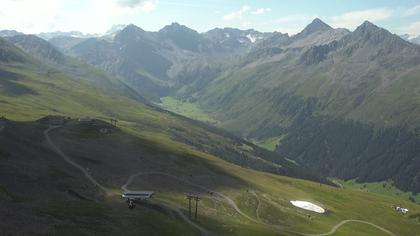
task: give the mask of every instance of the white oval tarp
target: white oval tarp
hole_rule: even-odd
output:
[[[314,204],[310,202],[304,201],[290,201],[293,205],[299,208],[305,209],[306,210],[313,211],[319,213],[325,213],[325,210],[321,207]]]

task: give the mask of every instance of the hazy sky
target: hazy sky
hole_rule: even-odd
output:
[[[26,33],[35,33],[60,30],[65,31],[75,30],[87,33],[103,33],[115,24],[134,24],[146,30],[157,31],[165,25],[175,22],[182,24],[201,32],[217,27],[235,27],[243,29],[253,28],[262,31],[278,31],[291,34],[298,32],[314,18],[318,17],[333,27],[343,27],[352,30],[366,19],[395,33],[416,35],[420,35],[420,0],[316,0],[194,0],[53,0],[0,0],[0,29],[14,29]]]

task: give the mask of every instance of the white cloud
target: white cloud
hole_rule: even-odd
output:
[[[88,33],[103,33],[112,25],[117,23],[121,18],[132,18],[141,14],[149,14],[155,10],[159,4],[158,0],[92,0],[88,1],[82,0],[40,0],[36,1],[32,0],[1,0],[0,15],[0,29],[14,29],[26,33],[35,33],[60,30],[61,31],[69,31],[76,30]]]
[[[393,11],[385,8],[378,8],[376,9],[372,9],[357,11],[348,12],[337,16],[330,17],[329,21],[332,26],[335,27],[347,28],[351,30],[355,29],[355,28],[361,24],[366,20],[374,22],[384,20],[389,18],[393,15]]]
[[[420,35],[420,21],[415,21],[417,22],[413,22],[405,26],[399,28],[397,31],[400,34],[408,34],[412,37]]]
[[[100,11],[105,11],[105,14],[112,16],[139,13],[149,13],[153,11],[157,8],[158,4],[158,0],[153,0],[131,1],[125,1],[125,3],[122,3],[121,0],[111,0],[107,1],[99,0],[92,0],[97,8],[97,12]]]
[[[233,12],[223,16],[223,19],[226,20],[227,20],[242,19],[244,13],[245,14],[247,12],[251,9],[250,7],[245,5],[246,6],[242,6],[240,10]]]
[[[406,9],[403,13],[402,15],[406,17],[415,15],[419,13],[420,13],[420,4],[418,5],[417,5],[411,8]]]
[[[257,9],[255,11],[251,12],[251,14],[256,15],[258,15],[266,13],[271,12],[271,8],[261,8]]]
[[[54,22],[54,19],[58,16],[60,5],[60,1],[50,0],[43,0],[41,5],[39,1],[27,0],[2,0],[0,10],[0,29],[13,29],[21,31],[36,32],[49,28],[50,22]]]
[[[143,2],[140,6],[141,11],[146,12],[150,12],[154,11],[157,7],[158,2],[157,0],[155,1],[151,0],[153,1],[143,1]]]

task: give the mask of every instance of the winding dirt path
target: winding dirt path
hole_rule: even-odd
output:
[[[254,191],[251,192],[257,197],[259,203],[256,211],[258,219],[255,219],[242,212],[232,199],[220,192],[214,191],[203,186],[194,183],[174,175],[162,172],[140,172],[130,176],[125,184],[120,188],[125,191],[129,191],[128,187],[138,176],[147,175],[159,175],[166,176],[187,184],[214,194],[226,200],[226,202],[234,208],[237,213],[253,222],[280,229],[280,226],[267,224],[261,221],[259,215],[260,200]],[[54,143],[49,135],[49,131],[62,127],[60,126],[51,126],[43,132],[48,145],[53,150],[68,163],[81,171],[89,181],[103,191],[108,195],[112,194],[112,191],[102,185],[95,179],[91,175],[87,170],[87,169],[75,162],[68,156],[57,146]],[[308,234],[296,232],[291,232],[304,236],[328,236],[334,234],[342,226],[349,223],[358,223],[370,225],[378,229],[391,236],[397,236],[397,235],[386,229],[370,222],[359,220],[344,220],[332,227],[330,231],[326,233],[316,234]],[[180,209],[181,207],[174,203],[164,199],[165,203],[161,201],[159,204],[174,211],[186,222],[200,231],[202,235],[207,236],[213,235],[211,232],[203,228],[188,218]]]
[[[98,182],[97,180],[93,178],[86,168],[80,165],[74,161],[68,156],[63,152],[61,150],[58,146],[56,146],[49,135],[49,132],[53,130],[62,127],[60,126],[53,126],[48,128],[48,129],[44,131],[44,135],[48,145],[53,150],[62,158],[68,163],[70,164],[81,171],[90,182],[106,193],[104,194],[110,195],[111,191]]]
[[[255,223],[261,224],[280,230],[285,230],[281,226],[265,223],[258,219],[255,219],[242,212],[233,200],[227,196],[222,193],[212,190],[201,185],[199,185],[184,179],[174,175],[169,174],[162,172],[140,172],[129,177],[127,183],[121,187],[126,189],[132,182],[136,177],[143,175],[157,175],[166,176],[206,191],[211,192],[218,196],[222,198],[237,211],[237,213]],[[330,231],[326,233],[316,234],[307,234],[299,232],[291,232],[303,236],[328,236],[334,234],[342,226],[349,223],[356,223],[367,224],[372,226],[392,236],[397,236],[397,235],[386,229],[382,227],[367,221],[348,219],[350,220],[344,220],[332,227]],[[259,218],[259,213],[258,213],[260,205],[260,201],[258,197],[254,191],[250,192],[257,196],[259,203],[256,211],[257,213],[257,218]]]
[[[351,223],[357,223],[366,224],[374,227],[380,230],[389,235],[393,236],[397,236],[397,235],[386,229],[373,223],[361,220],[343,220],[332,228],[329,232],[325,233],[317,234],[308,234],[298,233],[299,235],[306,236],[326,236],[334,234],[340,227],[346,224]]]
[[[170,209],[177,213],[183,220],[200,231],[201,235],[208,236],[209,236],[214,234],[210,232],[194,222],[181,211],[182,207],[175,203],[168,200],[158,199],[160,200],[158,204]],[[131,191],[128,187],[134,180],[136,178],[143,175],[146,175],[157,174],[161,172],[155,172],[145,173],[139,172],[141,173],[134,174],[130,176],[125,184],[120,187],[124,191]],[[170,176],[174,179],[176,177],[169,174],[165,174],[163,175]]]
[[[256,192],[252,190],[251,193],[256,197],[257,201],[256,215],[258,220],[261,222],[262,221],[260,217],[260,214],[259,214],[261,202]]]
[[[164,200],[166,203],[162,202],[163,200],[162,200],[158,203],[174,211],[186,222],[200,231],[201,235],[206,236],[211,236],[215,235],[211,232],[205,229],[199,225],[194,222],[190,220],[190,218],[185,215],[181,210],[182,207],[177,205],[176,203],[171,202],[167,200]]]
[[[154,172],[140,172],[131,176],[130,177],[126,183],[122,187],[123,189],[128,187],[136,177],[144,175],[159,175],[168,177],[172,178],[189,185],[203,190],[207,192],[212,193],[224,199],[228,204],[232,206],[237,213],[248,219],[253,222],[261,224],[262,222],[259,221],[249,216],[241,211],[240,209],[232,199],[220,192],[215,191],[198,184],[192,182],[179,177],[174,175],[162,172],[152,171]]]
[[[80,170],[91,183],[98,187],[106,193],[104,194],[111,195],[112,191],[102,185],[94,178],[91,175],[87,170],[87,169],[80,165],[74,161],[68,156],[56,145],[54,143],[48,133],[53,130],[62,127],[60,126],[52,126],[44,131],[44,135],[46,140],[49,147],[53,150],[68,163]],[[189,219],[180,209],[176,204],[165,200],[168,203],[161,203],[163,202],[156,203],[175,212],[185,221],[189,224],[198,229],[201,233],[201,235],[208,236],[214,235],[211,232],[203,228]],[[129,191],[128,186],[133,180],[136,176],[130,176],[126,184],[121,187],[124,191]]]
[[[252,221],[256,223],[265,225],[274,228],[281,230],[283,228],[278,225],[274,225],[263,222],[259,219],[260,200],[254,191],[250,192],[257,197],[258,201],[258,206],[256,210],[257,216],[258,219],[255,219],[242,212],[233,200],[227,196],[222,193],[209,189],[201,185],[199,185],[184,179],[177,176],[162,172],[139,172],[139,173],[131,175],[127,181],[122,187],[122,189],[127,189],[129,185],[133,182],[136,177],[144,175],[157,175],[166,176],[187,184],[209,192],[211,192],[218,196],[223,198],[230,205],[234,208],[237,213]],[[341,227],[346,224],[351,223],[357,223],[366,224],[374,227],[392,236],[397,236],[397,235],[386,229],[370,222],[359,220],[354,220],[350,219],[348,220],[344,220],[332,227],[330,231],[326,233],[316,234],[307,234],[299,232],[295,232],[289,231],[289,232],[304,236],[328,236],[334,234]]]

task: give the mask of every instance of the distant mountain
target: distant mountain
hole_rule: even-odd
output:
[[[23,33],[13,30],[1,30],[0,33],[0,37],[9,37],[18,35],[22,35]]]
[[[420,35],[416,37],[411,37],[410,35],[406,34],[402,35],[400,35],[400,37],[407,41],[412,42],[410,43],[420,44]]]
[[[402,34],[404,35],[399,35],[401,38],[408,41],[410,37],[410,35],[408,34]]]
[[[138,27],[133,25],[128,25],[111,40],[107,38],[90,38],[76,45],[70,50],[70,54],[88,63],[102,68],[116,76],[121,77],[124,81],[127,84],[141,94],[149,99],[156,99],[161,95],[167,92],[162,84],[167,77],[166,73],[170,69],[171,61],[162,55],[162,44],[156,39],[157,35],[145,31]]]
[[[4,63],[11,62],[25,62],[31,60],[19,50],[11,43],[2,38],[0,38],[0,61]]]
[[[113,37],[98,37],[85,40],[75,45],[67,53],[76,57],[90,64],[98,66],[115,75],[122,78],[125,82],[128,85],[150,100],[156,100],[169,93],[168,80],[178,71],[181,66],[190,61],[201,58],[205,55],[209,56],[223,54],[224,52],[222,47],[195,31],[179,24],[175,23],[166,26],[158,32],[147,32],[134,25],[129,25],[119,32]]]
[[[17,46],[33,55],[39,59],[51,63],[64,63],[66,57],[53,46],[46,41],[34,35],[24,35],[23,34],[4,38],[7,40]]]
[[[342,28],[336,29],[328,29],[322,28],[318,30],[311,29],[306,32],[304,31],[308,28],[304,28],[306,29],[299,34],[298,34],[292,37],[293,43],[290,44],[285,47],[291,48],[304,47],[308,47],[328,44],[329,43],[340,40],[342,38],[347,35],[350,31],[346,29],[340,29]]]
[[[120,31],[121,26],[115,26],[115,35],[92,38],[78,42],[72,38],[55,38],[50,41],[68,54],[76,57],[90,64],[98,66],[115,75],[122,78],[128,85],[150,100],[156,100],[168,94],[172,83],[177,83],[176,80],[180,79],[180,74],[184,74],[185,66],[191,63],[195,63],[212,58],[230,57],[232,53],[242,53],[249,50],[271,34],[250,30],[244,31],[233,29],[217,29],[202,34],[178,23],[173,23],[166,26],[157,32],[147,32],[134,25],[129,25]],[[226,35],[230,35],[227,40],[223,39]]]
[[[54,37],[48,40],[49,42],[57,48],[64,52],[68,52],[71,48],[80,43],[87,39],[86,38],[82,38],[67,36],[60,36],[58,37]]]
[[[251,29],[249,30],[242,30],[231,28],[217,28],[207,32],[203,34],[204,37],[219,45],[226,51],[230,52],[234,52],[240,50],[245,50],[250,49],[253,45],[257,44],[273,34],[271,33],[262,33]]]
[[[311,166],[321,173],[348,179],[357,178],[362,181],[378,181],[386,179],[393,179],[399,188],[420,191],[419,174],[415,170],[420,168],[418,152],[419,142],[414,133],[420,131],[420,121],[416,118],[420,113],[418,104],[420,83],[420,47],[405,41],[399,37],[369,22],[365,22],[353,32],[341,29],[334,29],[316,19],[299,34],[291,37],[279,33],[271,35],[250,52],[237,59],[223,62],[213,63],[205,67],[191,64],[184,71],[182,78],[189,78],[188,84],[178,85],[177,97],[196,100],[203,109],[214,114],[224,128],[251,139],[266,139],[276,137],[282,139],[276,150],[283,155],[296,160],[304,165]],[[212,73],[209,77],[206,68],[216,68],[217,73]],[[205,81],[205,87],[201,86],[198,81]],[[400,141],[406,143],[407,150]]]
[[[43,32],[36,35],[42,39],[49,40],[56,37],[68,37],[83,38],[96,37],[100,35],[96,34],[85,34],[81,32],[77,31],[61,32],[63,31],[57,31],[53,32]]]
[[[185,26],[181,25],[177,23],[173,23],[170,25],[166,26],[159,31],[157,35],[159,41],[166,43],[166,44],[178,49],[190,51],[196,53],[210,53],[216,50],[213,46],[211,41],[206,39],[196,31],[193,30]]]
[[[113,35],[123,30],[127,25],[119,24],[118,25],[114,25],[108,30],[107,31],[105,34],[106,35]]]
[[[247,138],[260,140],[274,138],[282,141],[277,145],[277,152],[327,175],[348,179],[357,178],[362,181],[376,181],[391,179],[402,189],[420,191],[420,178],[414,170],[419,168],[416,145],[420,146],[414,133],[420,131],[420,123],[417,118],[420,112],[417,102],[420,70],[420,48],[369,22],[365,22],[353,32],[343,29],[334,29],[319,19],[315,19],[301,32],[292,36],[280,33],[261,33],[253,30],[215,29],[202,34],[176,23],[167,26],[157,32],[148,32],[131,24],[111,37],[96,37],[81,41],[68,49],[66,53],[92,65],[102,68],[120,78],[124,83],[149,100],[158,101],[160,97],[171,95],[185,100],[194,101],[220,121],[220,126]],[[403,140],[410,148],[402,150],[399,140]]]
[[[320,20],[321,19],[316,18],[307,26],[299,33],[293,36],[289,37],[288,35],[279,33],[273,35],[262,42],[260,48],[275,47],[284,48],[282,49],[291,48],[299,48],[308,47],[327,44],[331,42],[339,40],[350,32],[346,29],[334,29],[325,23]]]
[[[410,41],[417,44],[420,44],[420,36],[418,36],[416,37],[411,39]]]
[[[75,46],[80,43],[90,38],[95,38],[107,40],[112,41],[115,36],[123,30],[126,26],[127,25],[123,25],[119,24],[121,25],[113,25],[106,33],[102,35],[94,34],[83,34],[79,32],[62,33],[62,32],[55,34],[48,35],[47,40],[56,47],[62,51],[66,53],[70,53],[69,51]]]
[[[6,114],[8,118],[23,119],[37,119],[42,116],[54,114],[74,117],[87,116],[103,117],[103,119],[115,118],[140,125],[136,129],[158,133],[170,138],[171,142],[189,146],[195,150],[220,157],[220,158],[238,165],[279,174],[324,181],[325,179],[302,168],[290,161],[280,157],[275,153],[267,151],[252,144],[225,131],[166,111],[152,105],[142,97],[119,80],[88,65],[71,60],[65,60],[60,65],[45,63],[50,61],[52,47],[48,42],[33,35],[24,35],[24,38],[9,37],[9,42],[0,38],[0,99],[2,103],[0,114]],[[129,27],[126,33],[142,32],[139,28]],[[50,48],[47,52],[44,48]],[[15,42],[16,46],[10,42]]]

